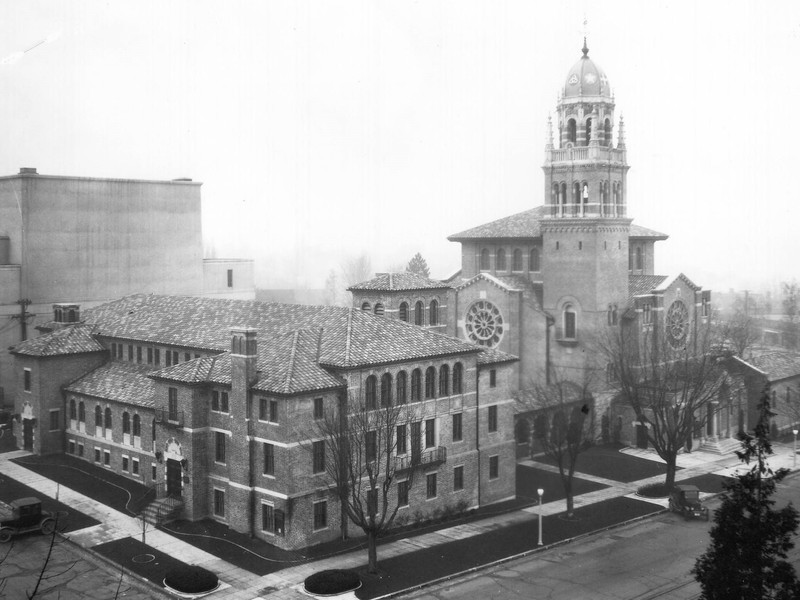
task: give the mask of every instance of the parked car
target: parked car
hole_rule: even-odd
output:
[[[703,518],[707,521],[709,520],[709,509],[701,504],[699,495],[700,491],[696,486],[690,485],[675,485],[669,499],[669,510],[683,515],[687,519],[696,517]]]
[[[56,526],[55,515],[42,509],[41,501],[35,497],[28,497],[12,501],[8,504],[0,503],[0,543],[5,543],[11,540],[13,536],[27,532],[38,531],[45,535],[52,534]]]

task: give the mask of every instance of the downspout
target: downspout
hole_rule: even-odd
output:
[[[478,481],[478,490],[477,498],[479,508],[481,505],[481,490],[482,486],[481,467],[480,436],[480,398],[479,394],[480,370],[476,360],[476,442]]]
[[[254,472],[255,467],[254,462],[254,448],[255,442],[252,429],[253,425],[252,418],[252,400],[249,389],[246,392],[246,405],[247,413],[245,416],[247,424],[248,438],[248,451],[249,473],[248,479],[250,512],[249,533],[250,538],[255,537],[256,507]]]

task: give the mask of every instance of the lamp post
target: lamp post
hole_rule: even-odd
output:
[[[796,428],[794,429],[793,430],[794,439],[793,448],[793,467],[796,467],[797,447],[797,441],[798,429]]]
[[[542,536],[542,498],[544,490],[540,487],[537,491],[539,498],[538,531],[538,545],[541,546],[543,545]]]

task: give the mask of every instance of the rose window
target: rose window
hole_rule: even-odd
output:
[[[471,305],[467,312],[465,323],[466,333],[470,340],[483,346],[494,347],[501,341],[504,330],[504,321],[499,309],[490,302],[481,300]]]
[[[665,325],[667,334],[670,344],[674,347],[678,347],[685,339],[688,333],[689,321],[688,311],[685,304],[681,300],[676,300],[671,305],[667,312]]]

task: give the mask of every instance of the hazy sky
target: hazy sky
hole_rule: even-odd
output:
[[[25,165],[45,174],[154,179],[189,177],[203,182],[204,238],[218,255],[256,258],[259,287],[321,287],[328,272],[348,256],[369,253],[375,272],[404,263],[418,250],[427,258],[434,276],[445,277],[460,267],[460,247],[445,237],[467,228],[544,203],[542,164],[547,122],[570,67],[581,57],[584,14],[588,20],[589,55],[606,71],[627,126],[629,213],[641,225],[671,234],[669,240],[656,244],[656,271],[662,275],[682,271],[706,288],[755,287],[762,282],[800,277],[798,236],[800,151],[800,74],[794,66],[800,56],[800,2],[659,2],[345,1],[64,1],[4,0],[0,5],[0,69],[3,142],[0,146],[0,174],[12,174]]]

